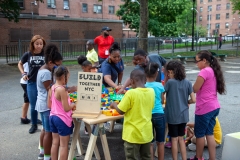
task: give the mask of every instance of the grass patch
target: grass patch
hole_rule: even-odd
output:
[[[77,60],[64,60],[62,64],[65,66],[74,65],[78,65],[78,64]]]

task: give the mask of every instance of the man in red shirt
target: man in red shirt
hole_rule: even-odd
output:
[[[99,63],[100,64],[106,59],[108,58],[109,54],[109,49],[113,42],[114,42],[114,38],[113,37],[109,35],[109,31],[113,31],[108,27],[103,27],[101,31],[101,35],[97,36],[94,40],[94,43],[98,45],[98,49]]]

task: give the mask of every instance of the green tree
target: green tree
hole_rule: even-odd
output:
[[[148,29],[151,34],[155,36],[175,36],[178,34],[177,30],[176,15],[178,15],[182,13],[185,8],[186,4],[189,3],[189,0],[148,0],[148,12],[149,18],[148,25]],[[133,3],[129,0],[126,0],[124,4],[119,7],[121,8],[117,11],[117,15],[123,20],[125,24],[128,24],[131,29],[136,29],[136,32],[139,32],[139,24],[140,20],[139,7],[140,7],[137,3]]]
[[[1,12],[4,16],[5,17],[10,21],[18,22],[19,20],[20,8],[17,2],[14,1],[16,0],[0,0],[0,14]],[[42,2],[44,1],[42,0],[36,0]]]
[[[232,4],[233,13],[234,13],[238,12],[236,13],[240,14],[240,1],[238,0],[229,0],[233,3]]]

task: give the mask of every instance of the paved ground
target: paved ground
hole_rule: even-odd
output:
[[[1,94],[0,104],[0,160],[6,159],[9,160],[36,160],[39,152],[38,147],[38,142],[40,133],[40,129],[37,133],[31,135],[27,132],[31,125],[20,125],[21,107],[23,100],[22,96],[23,92],[19,82],[20,74],[18,71],[16,66],[12,66],[0,65],[0,96]],[[239,115],[240,111],[240,102],[239,98],[240,80],[240,58],[235,58],[233,59],[228,59],[227,62],[221,62],[224,72],[227,89],[227,94],[218,96],[222,108],[221,109],[219,117],[224,135],[228,133],[236,132],[240,131]],[[107,137],[112,160],[124,160],[123,142],[121,139],[121,125],[116,125],[113,133],[107,133]],[[194,63],[190,62],[186,65],[187,77],[194,84],[198,71],[198,70]],[[77,82],[77,73],[80,69],[80,67],[76,66],[74,67],[70,67],[71,75],[69,85],[75,85]],[[83,127],[80,132],[82,137],[83,147],[86,149],[88,141],[88,137],[83,134]],[[170,149],[165,149],[165,159],[168,160],[172,159]],[[124,79],[126,79],[133,67],[127,66],[124,73]],[[194,115],[194,105],[191,105],[190,110],[190,120],[193,121]],[[222,146],[217,149],[217,159],[220,160],[221,158]],[[103,160],[104,158],[99,140],[98,141],[98,146]],[[204,154],[205,158],[208,158],[208,153],[206,148]],[[190,157],[196,153],[189,151],[187,153]],[[81,156],[76,159],[83,159],[83,157]]]

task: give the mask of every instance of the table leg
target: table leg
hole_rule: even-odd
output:
[[[111,158],[108,145],[106,136],[105,129],[103,126],[103,123],[99,124],[99,132],[100,136],[103,149],[105,158],[105,160],[111,160]]]
[[[94,126],[92,131],[88,145],[86,154],[84,160],[91,160],[92,158],[93,151],[96,145],[96,142],[99,130],[99,126],[98,124]]]
[[[109,130],[110,133],[113,131],[115,123],[115,121],[110,121],[110,125]]]
[[[69,153],[68,158],[68,160],[72,160],[74,158],[75,150],[77,145],[77,141],[79,137],[79,133],[81,124],[81,120],[80,122],[78,121],[74,118],[73,121],[75,126],[74,127],[73,136],[71,144]],[[78,153],[83,153],[82,147],[80,147],[80,152]],[[81,141],[80,139],[79,144],[81,146],[82,146]]]
[[[100,160],[101,158],[96,144],[94,148],[94,153],[97,160]],[[84,123],[87,129],[89,136],[90,138],[91,134],[92,130],[91,131],[91,126],[89,124],[85,123]]]

